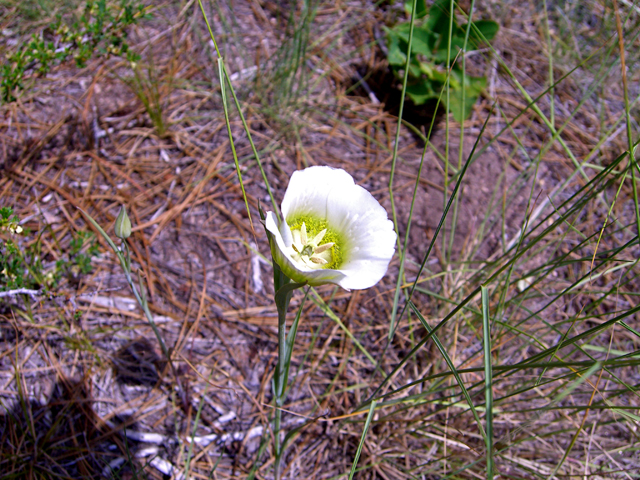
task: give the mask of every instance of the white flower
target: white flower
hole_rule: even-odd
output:
[[[19,234],[23,232],[23,228],[19,225],[16,223],[11,223],[8,228],[12,232],[10,233]]]
[[[281,206],[283,220],[279,225],[277,217],[272,211],[267,213],[265,225],[273,238],[271,246],[272,256],[285,274],[294,281],[315,286],[327,283],[334,283],[346,289],[364,289],[373,286],[384,276],[395,250],[396,234],[385,210],[367,190],[355,184],[353,177],[343,170],[324,166],[315,166],[293,173]]]

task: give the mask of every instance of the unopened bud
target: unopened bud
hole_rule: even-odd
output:
[[[127,214],[126,210],[124,206],[122,206],[120,211],[115,222],[115,234],[118,238],[125,239],[130,236],[132,231],[131,222]]]

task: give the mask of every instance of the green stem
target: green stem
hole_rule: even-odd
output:
[[[280,480],[282,471],[282,456],[284,448],[280,440],[280,434],[282,415],[282,410],[286,397],[289,368],[294,337],[296,333],[300,312],[299,312],[290,335],[290,344],[287,343],[286,324],[286,315],[293,291],[305,285],[304,283],[291,283],[290,278],[286,276],[275,262],[273,263],[274,273],[275,301],[278,312],[278,361],[274,378],[274,392],[275,404],[274,427],[275,459],[275,479]]]
[[[139,289],[137,289],[131,273],[129,248],[126,240],[123,240],[123,246],[121,251],[116,251],[122,265],[126,279],[138,303],[141,307],[158,341],[176,382],[182,407],[186,409],[189,404],[185,389],[181,381],[180,376],[171,357],[173,356],[166,345],[150,310],[140,275],[138,276],[139,284]]]
[[[275,373],[274,382],[275,411],[274,424],[275,462],[275,471],[274,475],[276,480],[281,479],[282,457],[282,447],[280,439],[280,434],[282,414],[282,408],[284,404],[284,395],[286,388],[286,379],[285,377],[287,352],[286,335],[286,316],[291,296],[292,291],[285,287],[289,286],[290,280],[281,270],[278,265],[274,261],[274,280],[275,300],[278,312],[278,360]]]
[[[123,240],[123,247],[120,253],[122,255],[121,262],[126,279],[138,303],[141,307],[148,321],[151,326],[165,356],[173,368],[170,354],[150,311],[144,290],[142,285],[140,285],[140,292],[136,287],[131,274],[129,251],[126,240]]]
[[[275,388],[275,415],[274,424],[275,446],[275,479],[279,480],[281,477],[282,446],[280,440],[280,434],[282,414],[282,408],[284,404],[284,396],[286,380],[284,373],[286,369],[285,362],[287,356],[286,351],[286,312],[289,301],[283,308],[278,307],[278,361],[275,374],[274,386]]]

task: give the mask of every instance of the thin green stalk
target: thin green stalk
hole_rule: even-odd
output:
[[[483,331],[484,362],[485,378],[485,406],[486,434],[485,438],[486,446],[486,462],[487,466],[486,475],[487,480],[492,480],[494,476],[493,441],[493,404],[492,381],[493,380],[491,354],[491,336],[488,289],[485,285],[481,286],[482,309]]]
[[[407,224],[403,246],[399,251],[400,259],[400,266],[393,301],[391,319],[389,327],[388,340],[391,341],[395,330],[395,323],[399,301],[400,293],[402,290],[401,286],[405,281],[404,270],[411,228],[412,219],[419,186],[419,182],[424,164],[425,154],[426,154],[427,144],[425,143],[421,157],[416,179],[408,217]],[[434,122],[432,121],[432,127]]]
[[[295,289],[300,288],[306,284],[294,283],[282,272],[277,263],[273,261],[274,275],[275,302],[278,312],[278,361],[274,378],[275,413],[274,418],[275,479],[280,480],[282,471],[282,458],[283,450],[280,438],[282,411],[286,397],[286,390],[292,350],[302,307],[299,310],[288,341],[286,331],[286,316],[292,294]]]
[[[413,286],[408,295],[407,302],[404,306],[398,318],[402,318],[409,304],[417,285],[417,279],[419,279],[424,269],[440,232],[445,223],[448,213],[457,194],[460,188],[462,181],[471,162],[474,157],[475,152],[486,127],[491,114],[489,114],[486,119],[466,162],[461,170],[454,188],[448,201],[445,206],[444,210],[438,225],[435,230],[433,237],[424,256],[416,277],[416,281]]]
[[[275,478],[280,480],[281,472],[281,451],[280,434],[282,413],[282,409],[284,401],[283,395],[284,391],[283,380],[285,368],[284,364],[286,357],[286,317],[291,295],[290,291],[285,292],[282,290],[290,284],[290,279],[283,273],[277,264],[273,261],[274,275],[274,288],[276,292],[276,304],[278,312],[278,361],[274,377],[275,410],[274,421]],[[277,293],[281,293],[280,297]]]
[[[131,274],[131,263],[129,251],[126,238],[122,240],[122,249],[118,248],[113,241],[100,225],[86,212],[78,207],[79,209],[107,242],[116,255],[120,263],[126,279],[139,305],[142,309],[161,347],[164,356],[172,372],[175,381],[182,406],[185,407],[189,404],[186,392],[174,363],[171,357],[171,354],[164,341],[151,312],[149,306],[146,296],[145,289],[140,276],[138,276],[138,289],[136,286]]]
[[[372,401],[369,410],[365,423],[359,445],[354,458],[349,476],[349,480],[352,480],[354,476],[356,471],[357,465],[364,443],[364,441],[373,417],[373,414],[377,405],[377,401]]]
[[[621,71],[623,86],[625,109],[627,132],[628,149],[629,160],[632,166],[631,170],[632,174],[632,188],[635,208],[636,220],[636,226],[639,238],[640,236],[640,205],[638,201],[638,192],[636,182],[636,169],[638,169],[638,164],[635,153],[636,149],[634,145],[631,127],[630,104],[629,100],[624,42],[622,26],[617,0],[613,0],[616,20],[616,25],[618,36],[618,42],[620,54]]]
[[[226,77],[226,70],[224,67],[224,63],[222,58],[218,58],[218,65],[219,75],[221,90],[221,94],[226,125],[230,144],[238,178],[242,193],[249,221],[253,225],[247,196],[245,190],[239,163],[232,134],[228,109],[227,102],[227,98],[225,84],[227,80]]]
[[[446,103],[447,113],[450,106],[450,95],[451,61],[451,41],[453,34],[454,0],[450,0],[449,9],[449,19],[448,42],[446,66],[448,70],[446,82],[444,87],[446,94]],[[449,143],[450,134],[449,115],[447,114],[445,120],[445,161],[443,179],[444,194],[443,197],[443,210],[447,205],[446,192],[448,192],[449,180]],[[442,236],[442,251],[445,259],[450,260],[450,255],[447,249],[446,232]],[[447,268],[446,265],[442,265],[443,270]],[[459,148],[462,149],[462,144]]]
[[[420,321],[427,332],[433,339],[433,340],[443,357],[460,388],[463,395],[475,419],[482,437],[487,441],[487,433],[483,427],[475,406],[458,370],[453,363],[444,346],[436,335],[434,329],[431,328],[424,317],[414,304],[413,302],[409,301],[409,305]]]
[[[278,363],[276,368],[274,384],[275,396],[274,442],[275,452],[275,475],[276,480],[281,479],[281,469],[282,453],[280,437],[282,410],[284,402],[283,393],[283,378],[282,373],[284,370],[284,366],[283,362],[286,357],[286,309],[282,310],[278,307]]]
[[[425,137],[418,129],[413,130],[424,140],[425,145],[423,149],[414,187],[405,235],[403,247],[399,249],[400,255],[400,266],[398,276],[392,307],[392,311],[388,337],[389,343],[392,339],[395,331],[397,313],[402,282],[406,283],[404,272],[406,257],[410,235],[412,219],[420,180],[424,163],[427,147],[431,145],[429,141],[435,124],[436,116],[434,115],[431,121],[429,129]],[[441,103],[443,92],[441,91],[434,110],[437,111]],[[406,125],[411,128],[413,126],[407,123]],[[390,174],[393,175],[393,168]]]
[[[464,109],[466,93],[466,88],[464,88],[464,82],[466,74],[466,51],[472,23],[471,20],[473,15],[475,4],[475,0],[472,0],[471,4],[469,8],[468,21],[466,28],[462,51],[460,56],[462,67],[463,88],[461,88],[461,94],[462,98],[461,103]],[[456,229],[458,221],[458,214],[460,202],[462,198],[462,193],[455,199],[449,239],[449,247],[448,251],[452,253]],[[459,145],[457,170],[460,171],[462,167],[463,159],[463,146],[465,129],[464,124],[464,120],[460,124]],[[451,12],[450,21],[453,21],[454,13],[452,9]]]
[[[241,109],[234,89],[232,85],[217,44],[211,28],[201,0],[197,0],[199,5],[219,60],[222,64],[221,68],[228,85],[236,106],[252,149],[257,164],[260,170],[273,206],[273,210],[280,221],[280,216],[279,209],[274,197],[256,148],[251,136],[250,130]],[[239,177],[240,184],[242,188],[244,199],[248,209],[247,198],[244,194],[244,189],[241,177]],[[223,85],[224,83],[221,77],[221,88],[224,93]],[[222,93],[223,102],[226,102],[226,96]],[[233,139],[231,139],[231,144],[233,147]],[[228,121],[226,126],[230,128]],[[237,166],[237,159],[235,156],[236,164]]]
[[[393,187],[393,183],[399,147],[400,132],[402,123],[402,119],[406,94],[407,83],[409,75],[408,75],[411,57],[411,51],[414,31],[416,12],[417,0],[413,0],[413,4],[410,21],[410,28],[408,41],[407,58],[405,66],[405,74],[403,80],[397,126],[392,157],[392,162],[390,171],[389,188],[391,208],[396,233],[398,233],[398,227],[397,214],[395,206]],[[400,238],[398,234],[397,239],[397,246],[400,250]]]

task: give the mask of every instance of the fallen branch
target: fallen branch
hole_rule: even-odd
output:
[[[25,294],[30,296],[34,301],[37,296],[42,296],[42,290],[37,290],[22,288],[17,289],[0,292],[0,298],[10,296],[16,296],[21,294]]]

